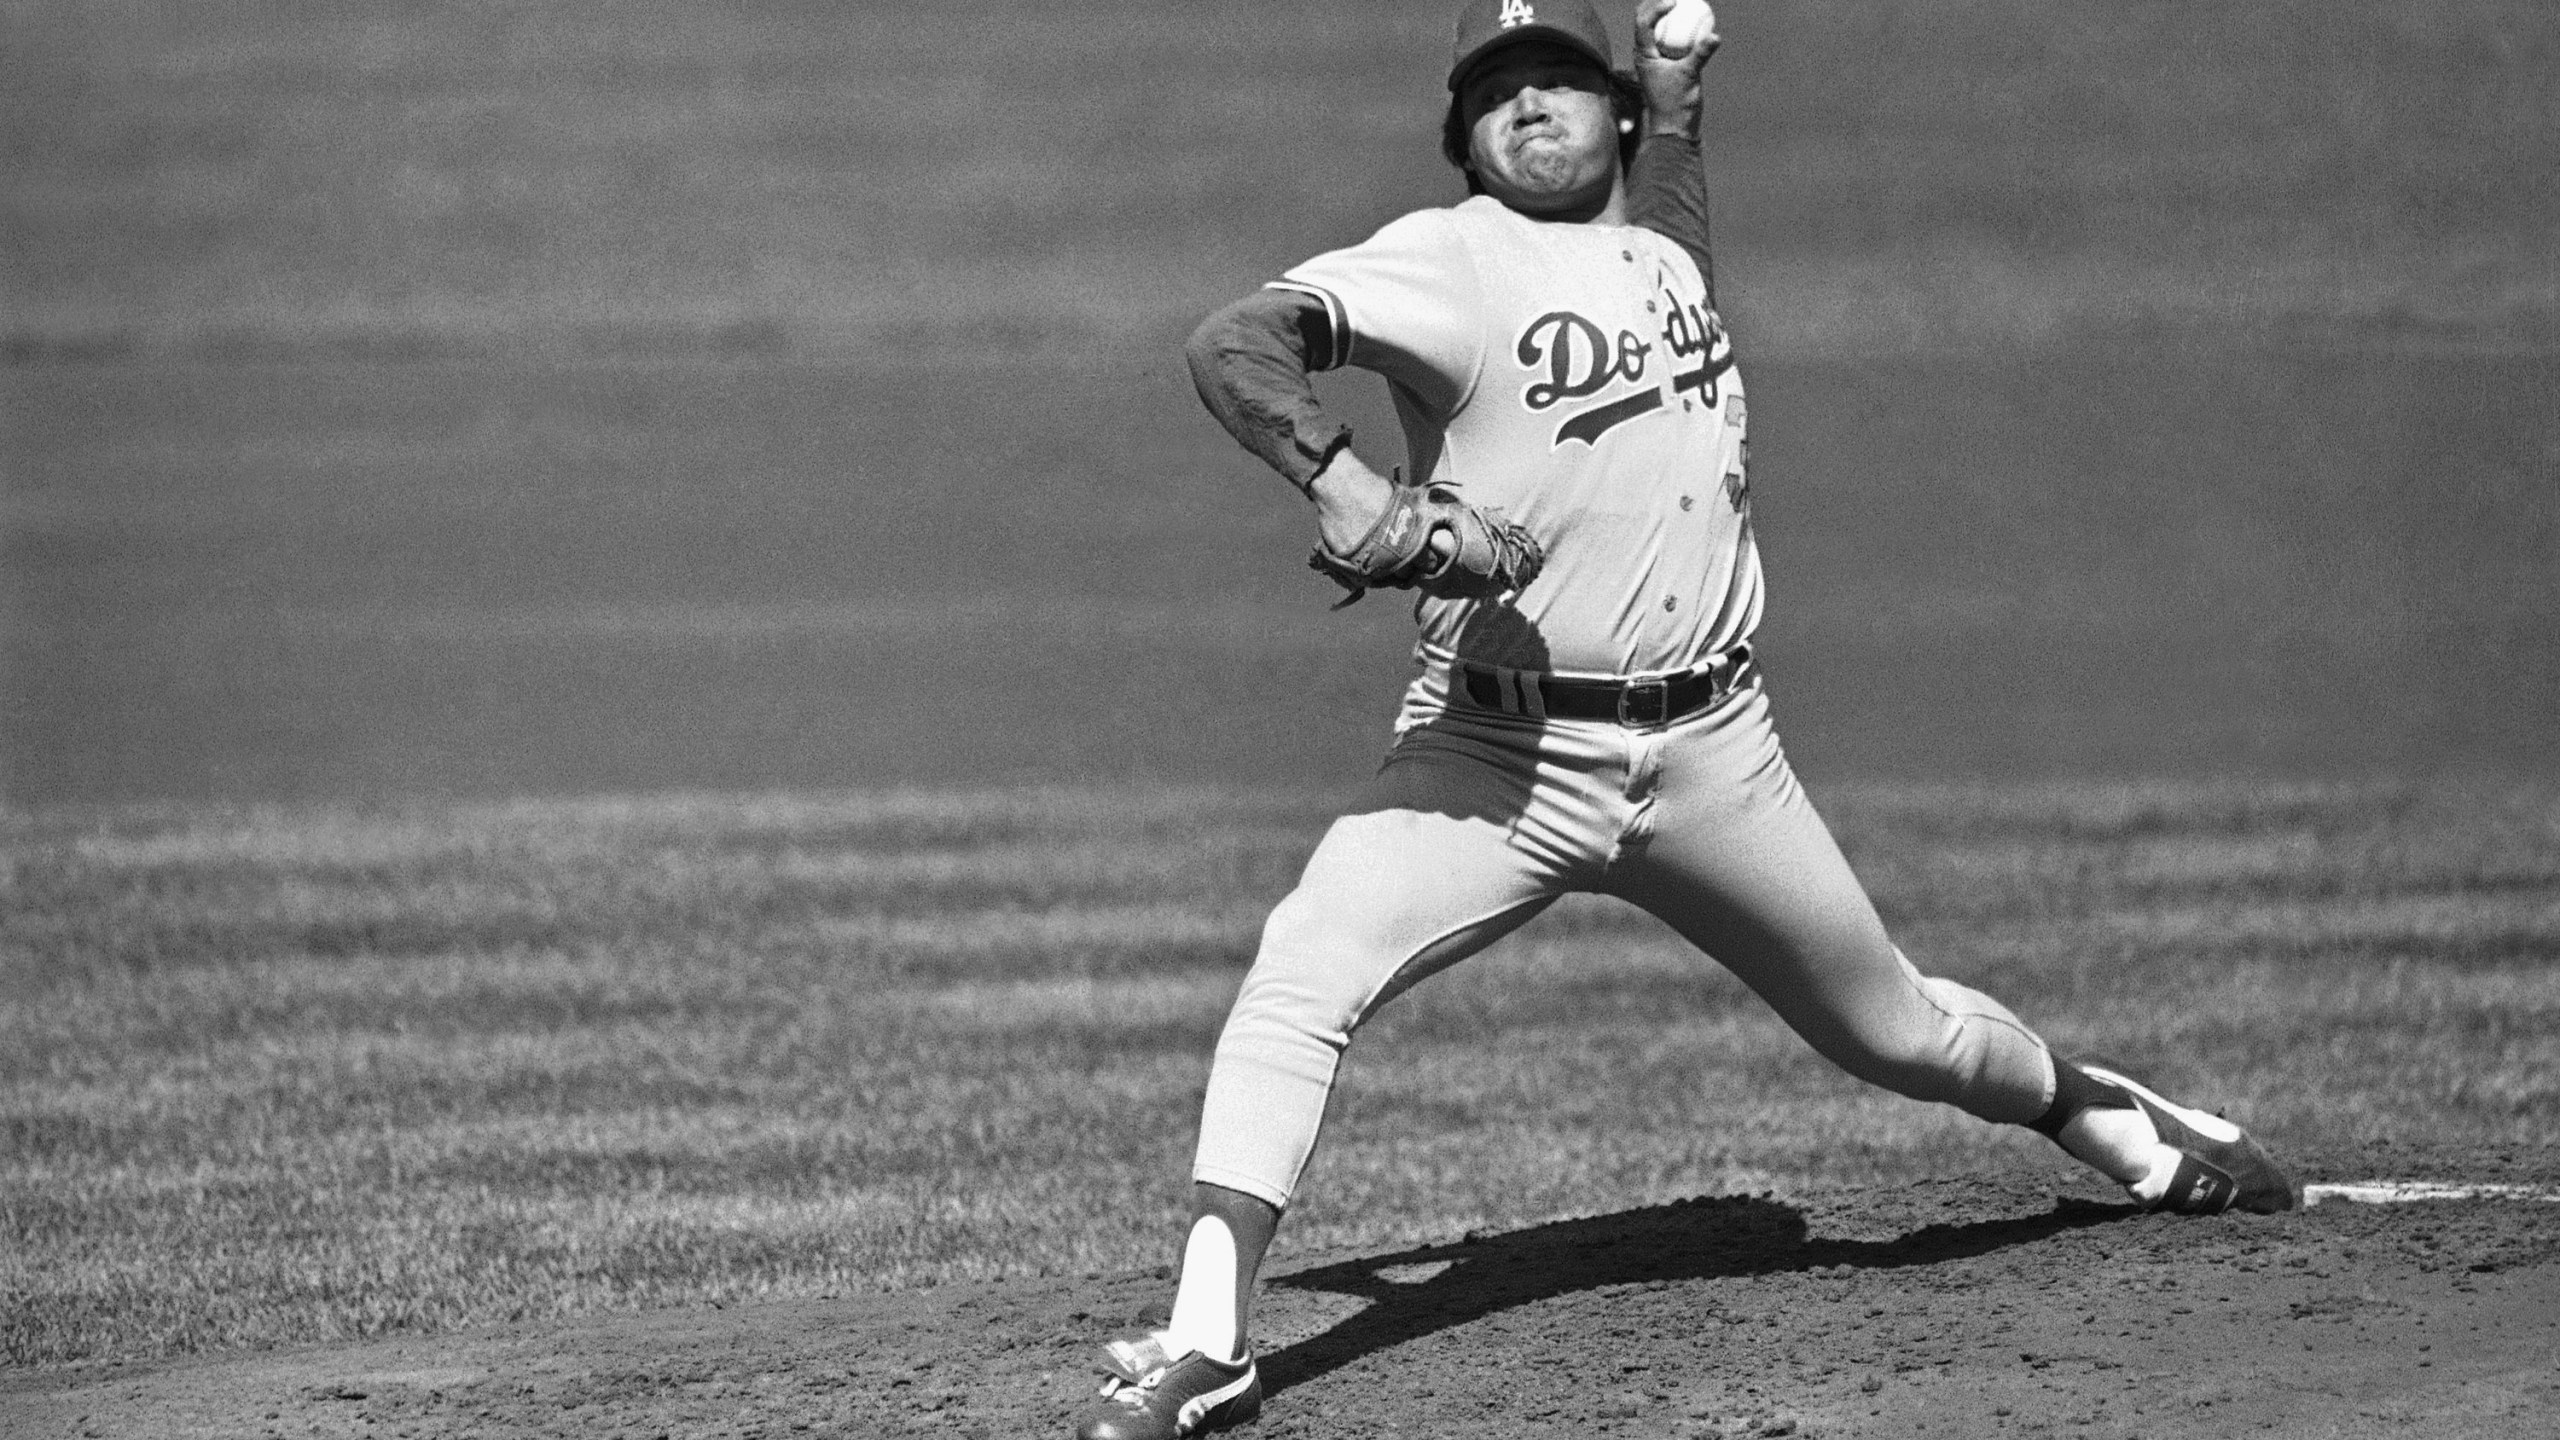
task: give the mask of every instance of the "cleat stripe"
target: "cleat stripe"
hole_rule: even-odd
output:
[[[2226,1144],[2236,1143],[2243,1137],[2240,1128],[2223,1118],[2175,1104],[2156,1092],[2117,1072],[2099,1066],[2083,1064],[2081,1068],[2093,1077],[2125,1089],[2145,1104],[2145,1108],[2164,1113],[2177,1122],[2207,1139]]]
[[[1185,1434],[1201,1423],[1208,1412],[1224,1405],[1242,1394],[1253,1385],[1257,1377],[1254,1369],[1248,1368],[1242,1376],[1217,1390],[1206,1392],[1184,1403],[1178,1413],[1178,1429]]]

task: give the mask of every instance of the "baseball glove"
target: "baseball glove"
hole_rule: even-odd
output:
[[[1438,598],[1487,598],[1527,586],[1543,566],[1543,551],[1534,538],[1497,509],[1466,504],[1446,487],[1393,485],[1387,506],[1370,531],[1344,554],[1320,542],[1310,556],[1309,566],[1341,585],[1347,593],[1336,609],[1352,604],[1373,588],[1413,588]],[[1431,539],[1444,531],[1452,537],[1455,550],[1445,560],[1432,554]]]

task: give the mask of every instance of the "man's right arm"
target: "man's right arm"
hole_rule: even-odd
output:
[[[1263,288],[1213,313],[1194,331],[1185,350],[1197,392],[1207,408],[1242,446],[1263,460],[1302,491],[1349,440],[1349,429],[1325,416],[1310,379],[1318,357],[1332,357],[1335,343],[1325,306],[1307,294],[1278,288]]]
[[[1186,357],[1201,401],[1237,441],[1290,481],[1315,504],[1320,535],[1338,551],[1349,550],[1384,513],[1392,482],[1366,465],[1349,450],[1350,429],[1325,415],[1310,378],[1320,356],[1329,363],[1338,352],[1327,307],[1309,294],[1268,286],[1215,312],[1196,329],[1186,347]]]

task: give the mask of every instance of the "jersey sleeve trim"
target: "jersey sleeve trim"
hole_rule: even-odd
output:
[[[1324,353],[1310,356],[1310,369],[1318,371],[1338,369],[1348,363],[1351,351],[1352,329],[1347,309],[1340,297],[1325,287],[1305,282],[1285,279],[1267,283],[1266,288],[1292,292],[1314,299],[1323,306],[1327,335],[1327,344]]]
[[[1268,283],[1304,304],[1308,331],[1329,330],[1328,345],[1309,344],[1311,369],[1362,368],[1380,374],[1432,412],[1454,413],[1453,397],[1471,390],[1485,348],[1475,302],[1482,289],[1465,236],[1447,209],[1415,211],[1390,222],[1361,244],[1315,257]]]

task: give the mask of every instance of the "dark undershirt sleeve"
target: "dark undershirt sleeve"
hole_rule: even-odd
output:
[[[1336,349],[1325,306],[1308,295],[1267,287],[1214,312],[1192,333],[1185,354],[1201,401],[1236,440],[1302,490],[1351,436],[1347,427],[1325,416],[1312,387],[1310,356],[1330,356]]]
[[[1650,229],[1678,243],[1691,254],[1703,279],[1709,309],[1715,308],[1715,279],[1709,244],[1708,199],[1701,151],[1695,140],[1684,136],[1657,134],[1644,139],[1628,171],[1628,212],[1631,223]]]

